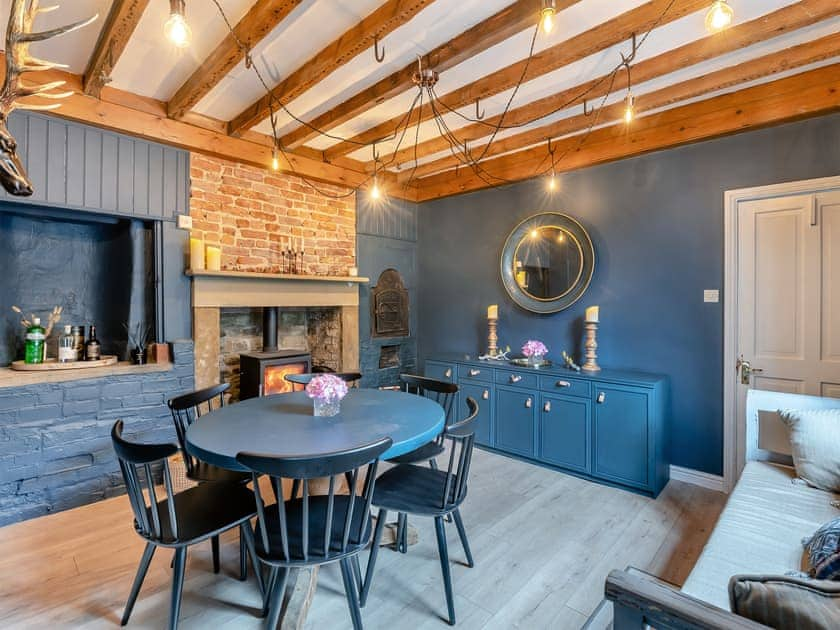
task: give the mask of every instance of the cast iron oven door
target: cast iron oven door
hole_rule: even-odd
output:
[[[372,337],[405,337],[409,335],[409,305],[408,292],[404,286],[399,272],[394,269],[387,269],[380,275],[376,285],[371,290],[371,309]]]

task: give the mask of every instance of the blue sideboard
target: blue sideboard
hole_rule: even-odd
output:
[[[484,448],[636,491],[655,497],[669,480],[669,468],[666,453],[667,432],[670,416],[669,384],[667,376],[631,371],[604,370],[597,373],[579,373],[562,368],[528,369],[497,361],[479,361],[464,355],[437,355],[425,361],[424,375],[457,383],[460,389],[456,406],[458,418],[467,415],[466,398],[471,396],[480,404],[476,442]]]

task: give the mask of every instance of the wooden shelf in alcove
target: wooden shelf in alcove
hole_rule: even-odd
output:
[[[185,275],[192,277],[213,277],[236,278],[275,280],[330,282],[330,283],[341,282],[364,284],[370,281],[368,277],[352,276],[308,275],[237,271],[224,270],[220,271],[198,270],[186,270]]]

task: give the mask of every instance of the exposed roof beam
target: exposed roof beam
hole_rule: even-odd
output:
[[[479,99],[484,99],[514,87],[527,67],[524,81],[528,81],[621,43],[630,39],[634,33],[640,34],[656,26],[661,26],[696,11],[708,7],[708,0],[652,0],[556,45],[535,54],[531,60],[523,59],[499,71],[443,95],[440,99],[449,108],[456,109],[469,105]],[[397,116],[327,149],[325,153],[328,158],[346,154],[358,149],[360,144],[370,143],[392,135],[405,116]],[[421,122],[433,118],[431,107],[424,107],[420,117]]]
[[[517,0],[517,1],[449,41],[439,46],[423,57],[423,66],[433,68],[440,73],[447,70],[534,25],[539,17],[538,5],[532,0]],[[324,113],[282,137],[283,146],[294,148],[318,136],[316,129],[327,131],[340,125],[383,102],[413,87],[412,78],[417,68],[417,62],[411,62],[403,68],[386,77]],[[557,10],[562,10],[581,0],[559,0]]]
[[[635,105],[637,115],[711,93],[737,85],[835,57],[840,55],[840,32],[798,45],[707,74],[645,94],[636,94]],[[589,115],[579,114],[539,128],[533,129],[495,141],[485,153],[485,145],[470,148],[473,155],[483,154],[487,158],[517,150],[558,137],[588,129],[593,122],[599,125],[622,121],[625,106],[623,102],[618,102],[605,107],[598,113]],[[406,168],[398,179],[409,177],[419,178],[463,165],[459,156],[448,156],[419,165],[416,170]]]
[[[110,75],[126,46],[150,0],[114,0],[84,74],[83,89],[86,94],[97,96],[103,85],[110,81]]]
[[[284,104],[288,103],[305,92],[334,71],[348,62],[364,50],[373,46],[376,39],[381,39],[410,20],[425,7],[431,4],[434,0],[389,0],[311,58],[272,89],[272,96]],[[229,134],[236,135],[253,126],[268,117],[272,100],[268,95],[264,95],[234,118],[229,125]]]
[[[840,64],[834,64],[774,81],[669,110],[637,120],[631,129],[616,125],[593,131],[584,145],[576,149],[580,136],[574,136],[557,141],[557,152],[571,150],[557,172],[570,170],[730,134],[829,113],[840,110]],[[457,175],[448,171],[416,181],[417,200],[423,201],[489,187],[485,179],[494,181],[492,175],[501,175],[508,181],[526,180],[547,172],[550,168],[550,161],[545,145],[492,159],[482,164],[488,174],[483,179],[470,169],[462,169]]]
[[[726,31],[725,36],[711,35],[637,63],[632,66],[632,78],[635,85],[663,76],[667,74],[808,26],[840,14],[840,5],[832,0],[803,0],[750,21],[735,25]],[[603,97],[609,87],[609,75],[604,75],[511,110],[504,116],[504,124],[511,125],[527,123],[569,107],[583,105],[580,95],[585,94],[589,103],[594,103],[598,98]],[[493,130],[490,125],[498,125],[502,115],[488,117],[480,123],[471,123],[452,131],[462,143],[474,141],[489,135]],[[416,152],[417,158],[450,149],[449,141],[444,137],[440,136],[418,144]],[[415,154],[414,147],[406,147],[394,154],[382,157],[382,161],[403,164],[413,162]]]
[[[303,0],[257,0],[234,28],[234,33],[228,32],[226,36],[206,59],[180,87],[171,98],[168,105],[169,117],[180,119],[217,85],[231,70],[244,59],[247,50],[251,50],[292,12]],[[238,41],[247,46],[245,51],[240,47]]]

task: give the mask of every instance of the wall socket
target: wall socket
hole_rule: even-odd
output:
[[[703,294],[704,303],[719,303],[719,290],[710,290],[706,289]]]
[[[177,227],[180,229],[188,230],[192,229],[192,219],[190,215],[178,215],[177,220]]]

